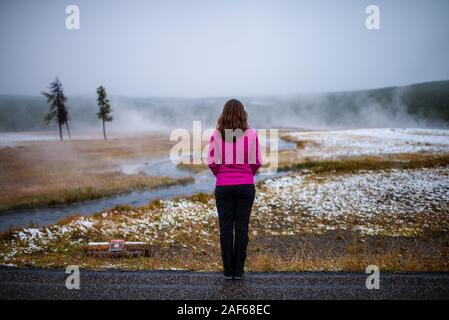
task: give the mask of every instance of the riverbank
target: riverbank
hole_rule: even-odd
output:
[[[61,142],[57,141],[34,141],[22,142],[12,147],[6,147],[0,148],[0,212],[13,209],[30,208],[64,204],[96,199],[122,193],[192,182],[189,178],[174,178],[166,176],[141,174],[135,174],[131,175],[121,172],[121,166],[127,163],[143,159],[147,161],[164,156],[169,153],[171,145],[166,136],[158,133],[149,133],[131,137],[119,137],[105,141],[98,139],[81,139]]]
[[[247,270],[252,271],[363,271],[367,265],[373,264],[390,271],[449,271],[449,140],[445,132],[424,130],[405,131],[385,129],[365,131],[345,130],[335,134],[345,137],[335,142],[334,132],[319,133],[321,142],[306,142],[302,134],[291,134],[292,143],[296,143],[297,148],[279,152],[282,175],[257,182],[257,194],[251,219]],[[221,264],[218,227],[214,199],[208,188],[206,193],[183,196],[187,191],[137,206],[123,205],[91,212],[83,216],[73,216],[47,226],[22,228],[3,233],[0,242],[0,264],[14,266],[63,267],[69,264],[96,269],[112,268],[129,269],[174,269],[208,271],[221,271]],[[123,259],[85,256],[83,248],[90,241],[109,241],[113,239],[124,239],[128,241],[144,241],[150,245],[150,256]],[[195,183],[185,187],[194,192],[198,186],[213,184],[209,180],[201,181],[201,172],[172,168],[178,173],[195,175]],[[133,169],[128,175],[132,176],[138,172],[151,172],[153,165],[133,160],[129,162]],[[339,148],[359,149],[353,153],[339,153]],[[392,141],[382,142],[391,133]]]
[[[306,171],[263,181],[257,185],[257,194],[251,219],[250,242],[247,267],[249,271],[343,271],[362,271],[370,264],[378,265],[382,270],[399,271],[449,271],[449,166],[437,166],[432,168],[410,169],[362,170],[350,173],[314,173]],[[53,226],[42,228],[28,228],[7,233],[0,242],[1,264],[21,266],[62,267],[71,263],[87,268],[162,269],[173,269],[215,271],[221,270],[218,230],[214,200],[211,195],[201,194],[191,197],[182,197],[171,200],[157,200],[146,206],[137,208],[124,206],[100,212],[91,217],[73,217]],[[144,241],[149,243],[151,248],[150,257],[130,258],[121,259],[85,256],[82,249],[89,241],[108,241],[117,238],[123,238],[129,241]]]

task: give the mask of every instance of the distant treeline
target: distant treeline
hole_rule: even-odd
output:
[[[428,126],[449,127],[449,80],[447,81],[430,82],[401,87],[394,87],[370,90],[331,93],[318,95],[302,95],[286,97],[239,97],[246,105],[250,118],[250,124],[257,128],[280,127],[319,127],[406,126],[424,123]],[[208,126],[213,126],[225,101],[229,97],[202,99],[160,98],[137,98],[110,96],[112,107],[116,112],[115,129],[127,127],[134,128],[138,125],[137,121],[145,128],[149,130],[161,127],[187,126],[193,120],[204,120]],[[0,131],[50,130],[41,120],[49,110],[44,96],[24,96],[0,95]],[[67,104],[73,126],[98,127],[100,121],[96,116],[98,109],[96,95],[90,96],[69,96]]]
[[[441,81],[421,83],[403,87],[393,87],[371,90],[359,91],[337,94],[332,94],[336,100],[342,97],[351,102],[357,101],[356,97],[359,95],[366,95],[383,106],[396,106],[397,103],[403,104],[406,108],[407,113],[417,119],[424,119],[429,120],[442,121],[449,125],[449,80],[445,81]],[[352,106],[354,109],[358,106]]]
[[[56,123],[51,123],[47,125],[42,121],[48,112],[48,105],[45,97],[41,96],[0,95],[0,131],[20,131],[47,130],[58,127]],[[89,98],[79,97],[69,98],[68,107],[70,111],[71,121],[84,123],[92,125],[98,125],[99,121],[95,115],[98,108],[95,96]]]

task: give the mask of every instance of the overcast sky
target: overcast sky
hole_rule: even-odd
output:
[[[128,1],[98,0],[1,0],[0,5],[0,94],[38,94],[58,75],[68,94],[94,94],[97,86],[103,83],[110,94],[134,96],[185,96],[190,97],[228,95],[262,95],[361,89],[413,83],[434,80],[449,79],[449,0],[341,0],[317,1],[279,0],[275,1],[189,0]],[[365,7],[373,3],[380,7],[380,30],[370,31],[365,28]],[[65,26],[65,7],[74,3],[80,7],[80,30],[67,30]]]

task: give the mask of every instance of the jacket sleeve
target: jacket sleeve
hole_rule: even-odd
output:
[[[208,152],[208,166],[212,172],[215,176],[218,174],[220,166],[220,164],[216,163],[215,158],[216,155],[215,148],[217,145],[214,140],[215,139],[215,135],[212,135],[210,140]]]
[[[257,172],[261,166],[262,162],[262,157],[259,142],[257,134],[255,136],[255,156],[256,154],[255,163],[250,164],[253,175],[256,175]]]

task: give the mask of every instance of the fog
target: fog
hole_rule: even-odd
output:
[[[195,97],[281,95],[378,88],[445,79],[449,79],[449,18],[449,2],[445,0],[373,0],[318,1],[276,0],[151,0],[118,1],[114,0],[9,0],[0,2],[0,94],[15,94],[38,95],[57,75],[62,81],[68,95],[93,94],[100,84],[104,85],[110,94],[121,96]],[[376,4],[380,9],[380,30],[370,31],[365,28],[366,6]],[[80,30],[69,30],[65,28],[66,6],[76,3],[80,10]]]
[[[293,127],[310,129],[360,127],[447,127],[449,122],[448,99],[449,87],[447,82],[425,85],[419,88],[408,87],[409,84],[449,79],[449,41],[449,2],[445,0],[374,0],[319,1],[273,0],[171,0],[167,1],[65,0],[13,0],[0,2],[0,131],[24,131],[54,129],[54,124],[46,128],[41,121],[48,107],[40,94],[57,75],[61,79],[67,96],[73,134],[97,132],[101,125],[96,116],[97,108],[95,92],[99,85],[105,86],[112,104],[114,121],[106,125],[110,132],[129,132],[191,127],[193,121],[201,120],[204,127],[214,127],[223,105],[228,98],[241,99],[248,111],[250,123],[255,128]],[[380,10],[380,30],[368,30],[365,25],[366,6],[376,4]],[[73,4],[80,8],[80,30],[68,30],[65,25],[67,6]],[[367,89],[394,87],[380,90]]]
[[[422,88],[427,85],[419,85],[415,87],[398,87],[378,90],[332,93],[310,94],[282,97],[237,97],[243,102],[248,113],[250,125],[255,128],[293,128],[316,129],[365,128],[375,127],[418,128],[426,128],[449,127],[447,104],[449,93],[449,82],[442,82],[445,86],[445,100],[440,103],[434,97],[430,99]],[[214,128],[224,104],[231,97],[182,99],[176,98],[135,98],[111,97],[111,103],[114,115],[114,122],[106,124],[110,130],[117,132],[129,132],[170,130],[176,128],[192,129],[192,121],[200,121],[203,129]],[[433,101],[430,103],[418,104],[419,108],[413,108],[408,103],[411,95],[416,100],[415,92],[420,90],[424,101]],[[94,121],[87,121],[74,117],[75,124],[88,124],[85,128],[95,126]],[[429,94],[434,96],[439,83],[426,84],[432,89]],[[426,117],[419,110],[427,110]],[[94,119],[92,108],[90,120]],[[83,111],[84,120],[87,111]],[[446,118],[439,116],[443,114]]]

